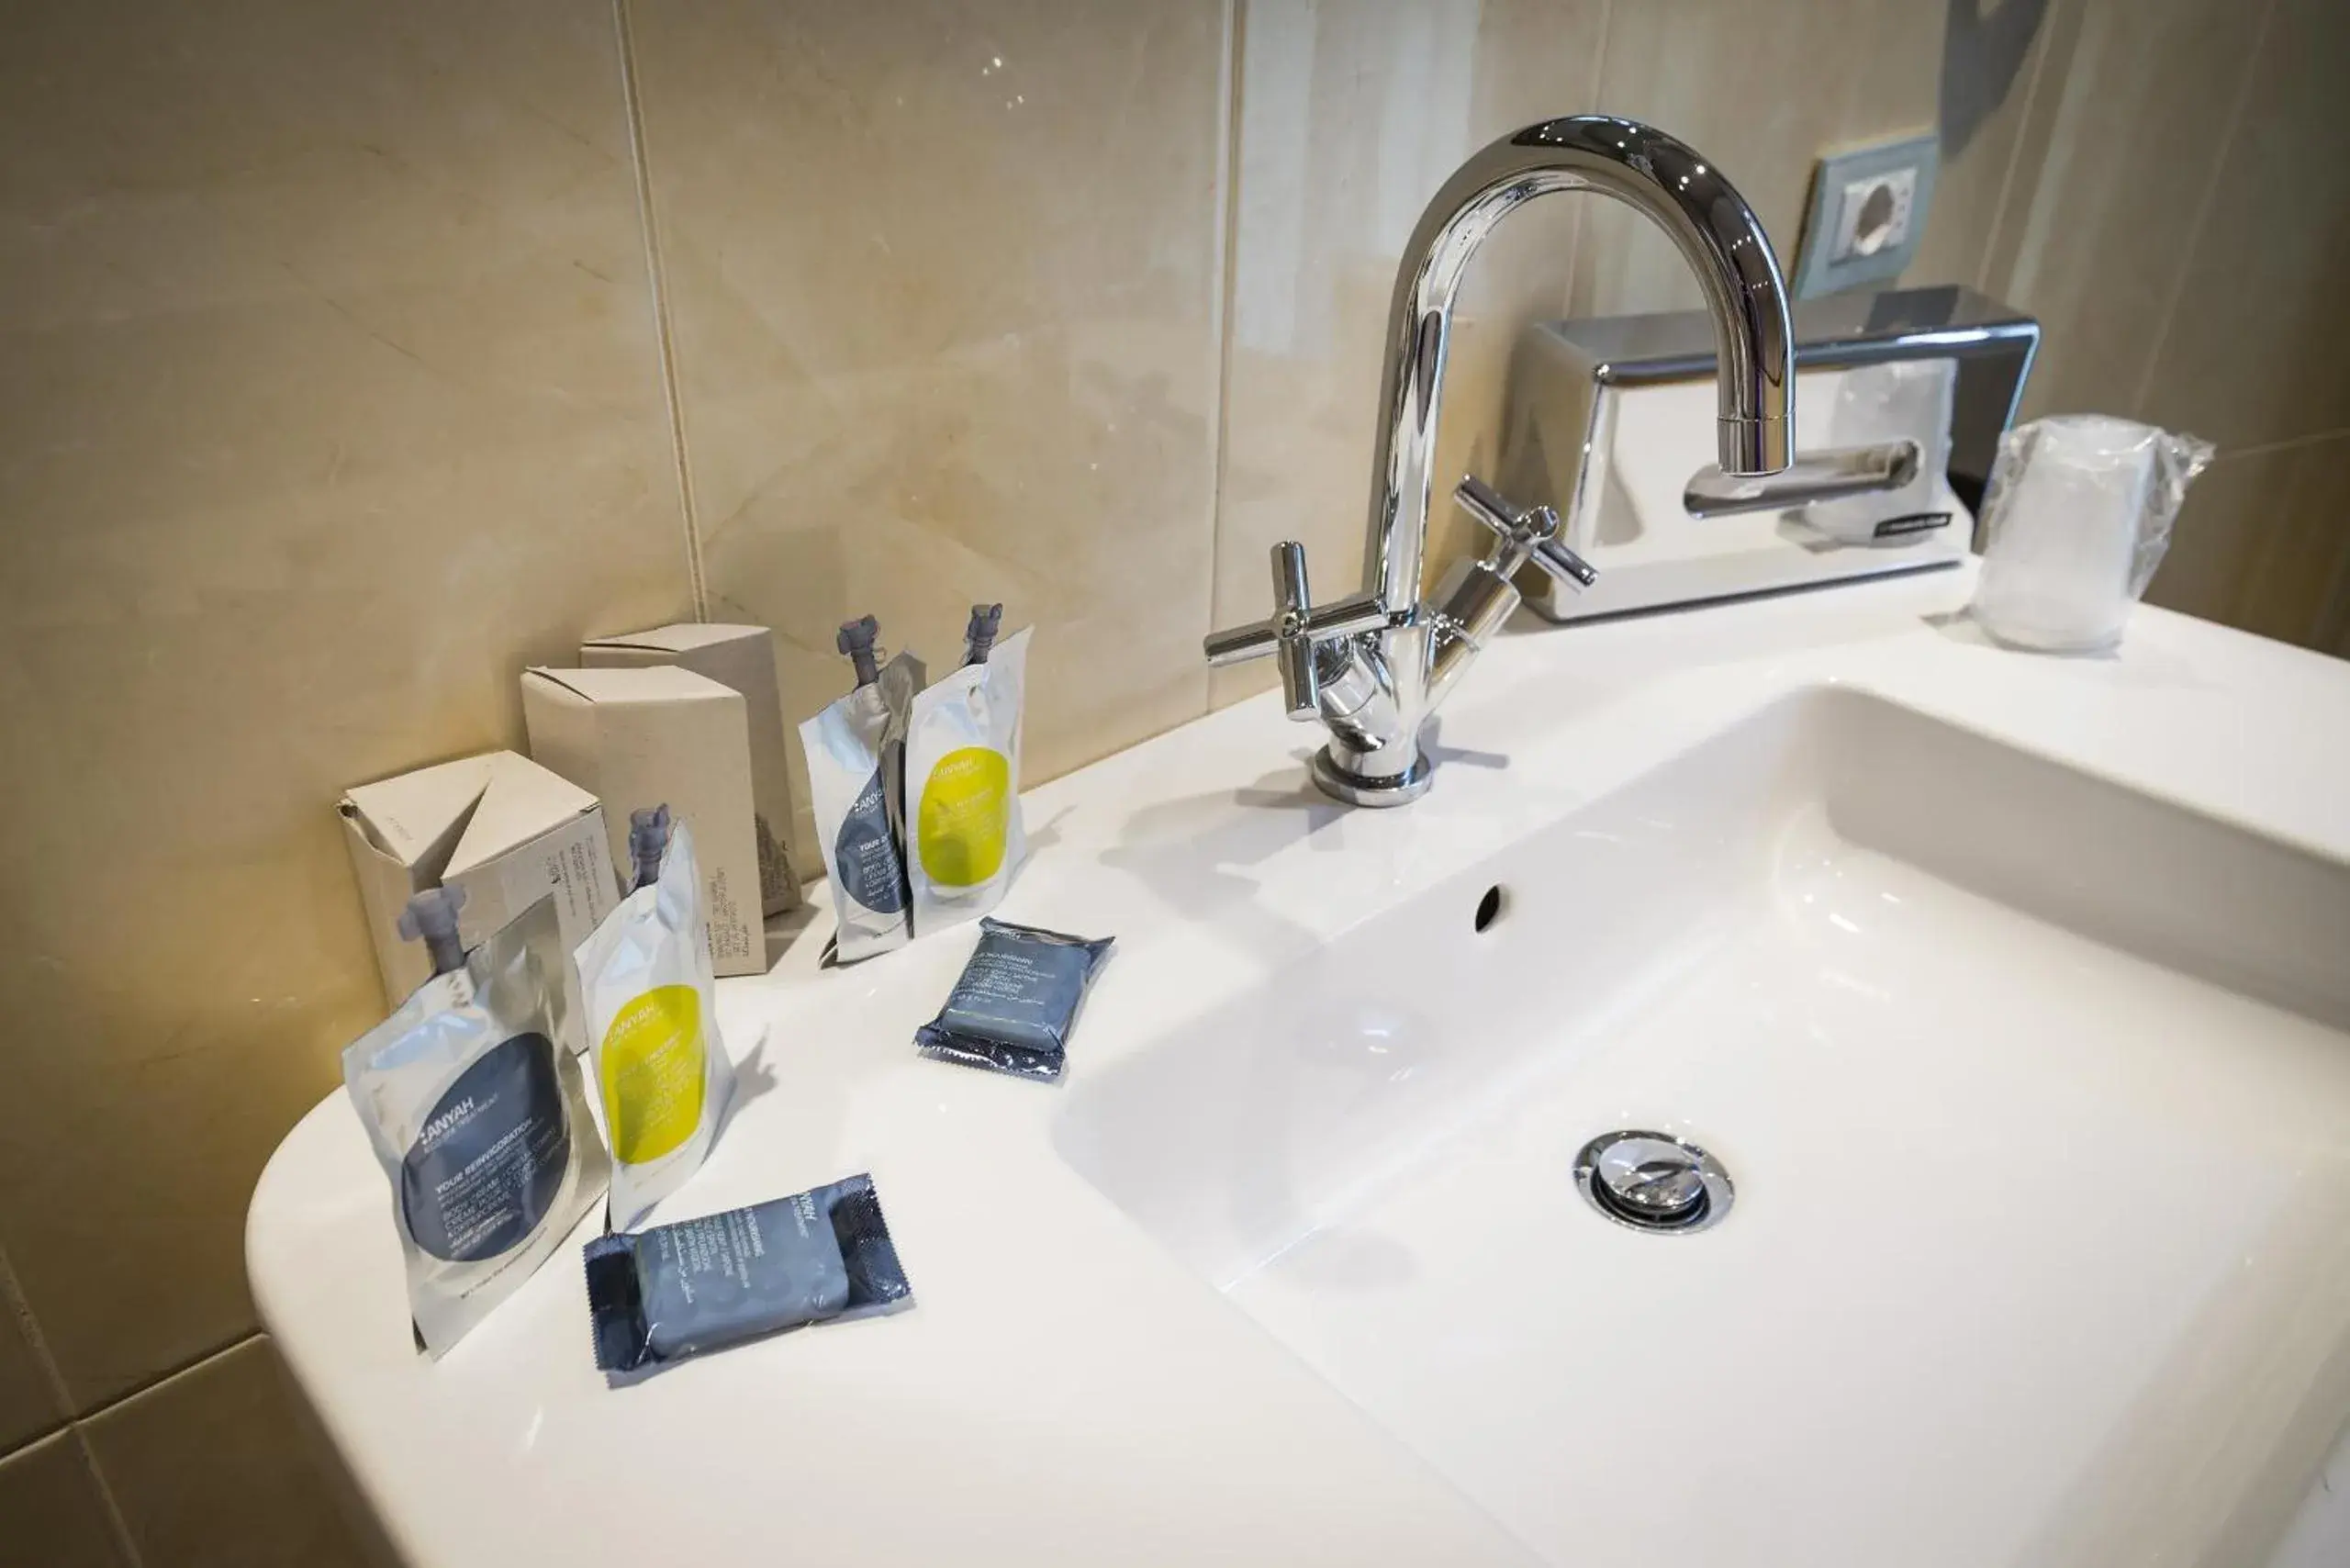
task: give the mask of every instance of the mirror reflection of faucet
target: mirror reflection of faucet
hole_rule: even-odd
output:
[[[1692,475],[1684,489],[1683,509],[1695,518],[1733,515],[1755,510],[1800,509],[1819,501],[1903,487],[1916,481],[1920,466],[1920,448],[1915,440],[1904,438],[1891,442],[1812,453],[1797,458],[1777,476],[1727,476],[1718,465],[1704,466]]]
[[[1781,473],[1765,476],[1724,475],[1699,431],[1713,398],[1712,320],[1701,311],[1543,322],[1527,326],[1513,347],[1497,462],[1497,486],[1524,506],[1549,505],[1561,513],[1560,541],[1598,569],[1596,586],[1571,592],[1532,577],[1525,584],[1528,608],[1551,620],[1570,622],[1961,565],[1974,543],[1974,508],[2020,395],[2040,336],[2036,322],[1969,290],[1946,286],[1821,297],[1791,308],[1800,417],[1792,436],[1801,454]]]
[[[1559,514],[1549,506],[1518,507],[1472,476],[1454,492],[1460,507],[1496,536],[1486,558],[1456,566],[1431,599],[1420,599],[1437,424],[1454,300],[1469,258],[1501,218],[1525,202],[1557,191],[1595,190],[1627,203],[1665,229],[1696,274],[1714,330],[1718,466],[1729,476],[1776,475],[1790,464],[1793,425],[1792,334],[1780,265],[1752,209],[1705,156],[1654,128],[1607,116],[1574,116],[1531,125],[1479,151],[1445,183],[1422,216],[1405,249],[1390,309],[1369,510],[1368,552],[1362,590],[1321,607],[1311,600],[1304,547],[1285,541],[1271,552],[1275,612],[1263,621],[1210,635],[1203,645],[1211,666],[1275,656],[1292,718],[1322,721],[1330,737],[1310,764],[1317,786],[1337,799],[1364,806],[1401,805],[1427,791],[1435,767],[1421,743],[1422,728],[1485,640],[1520,602],[1512,577],[1528,565],[1569,592],[1592,585],[1597,575],[1559,538]]]

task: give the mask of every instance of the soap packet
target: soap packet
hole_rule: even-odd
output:
[[[976,917],[998,903],[1026,853],[1019,795],[1025,655],[1031,633],[1026,628],[995,644],[992,622],[1002,606],[975,606],[968,662],[914,696],[910,718],[905,767],[913,933],[920,936]]]
[[[927,674],[920,660],[902,651],[884,665],[878,662],[878,622],[869,615],[841,626],[836,645],[854,661],[857,686],[800,725],[820,848],[836,913],[834,955],[841,962],[856,961],[901,946],[910,939],[911,889],[906,866],[903,812],[905,739],[911,707]]]
[[[915,1031],[916,1045],[929,1057],[1043,1081],[1057,1081],[1064,1071],[1067,1044],[1080,1009],[1113,938],[1089,939],[983,916],[980,939],[936,1019]]]
[[[442,934],[418,897],[402,928],[432,943],[438,973],[341,1055],[345,1086],[390,1184],[416,1336],[436,1360],[531,1276],[605,1191],[609,1164],[592,1126],[576,1057],[557,1043],[565,957],[554,899],[544,897],[464,956],[455,948],[453,907]]]
[[[584,1260],[596,1365],[616,1382],[715,1350],[803,1325],[871,1316],[912,1305],[912,1294],[869,1175],[860,1174],[801,1193],[635,1233],[600,1236],[585,1246]]]
[[[637,884],[576,950],[576,959],[588,1022],[593,1069],[611,1156],[610,1226],[626,1229],[700,1167],[714,1140],[734,1087],[733,1070],[717,1021],[713,973],[690,831],[663,806],[631,812],[631,846]]]

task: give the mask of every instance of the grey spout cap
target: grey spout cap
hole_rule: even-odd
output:
[[[966,632],[967,653],[965,662],[967,666],[985,663],[998,636],[1003,606],[1000,602],[990,604],[973,604]]]
[[[836,639],[837,650],[851,658],[856,673],[857,686],[872,685],[878,677],[878,620],[868,613],[856,621],[841,623]]]
[[[631,890],[651,885],[657,880],[671,833],[671,816],[667,804],[664,803],[655,808],[632,810],[629,843],[635,870]]]
[[[397,928],[403,940],[424,942],[435,976],[453,972],[464,967],[464,948],[459,934],[458,915],[466,899],[462,887],[437,887],[411,895],[397,920]]]

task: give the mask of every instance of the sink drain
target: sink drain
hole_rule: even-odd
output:
[[[1624,1129],[1604,1135],[1586,1144],[1576,1157],[1574,1174],[1578,1188],[1592,1205],[1613,1221],[1636,1229],[1657,1232],[1695,1232],[1718,1224],[1734,1202],[1734,1187],[1725,1168],[1702,1148],[1666,1133]]]

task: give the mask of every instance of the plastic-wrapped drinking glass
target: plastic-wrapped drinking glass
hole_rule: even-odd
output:
[[[1973,605],[1973,616],[1996,640],[2012,646],[2051,652],[2097,652],[2118,644],[2130,612],[2159,565],[2188,484],[2209,463],[2214,450],[2210,442],[2131,420],[2098,415],[2054,416],[2020,426],[2006,434],[1984,501],[1984,559]]]

